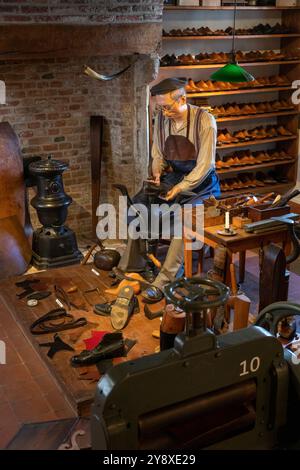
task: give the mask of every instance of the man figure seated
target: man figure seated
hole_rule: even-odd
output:
[[[219,181],[215,169],[216,140],[217,132],[216,122],[213,116],[205,110],[187,103],[184,80],[175,78],[168,78],[151,88],[151,95],[155,98],[158,111],[155,121],[153,136],[152,157],[152,169],[153,183],[162,186],[166,192],[165,200],[170,204],[181,194],[188,191],[196,194],[189,203],[196,204],[201,204],[203,199],[213,195],[217,197],[220,193]],[[183,239],[172,239],[165,261],[158,275],[153,283],[153,287],[146,290],[142,294],[146,302],[161,300],[163,287],[174,280],[183,260]],[[143,241],[129,239],[127,247],[118,267],[124,271],[142,271],[146,266],[146,257],[135,256],[139,253],[145,252]],[[145,197],[141,191],[133,199],[133,203],[145,203]]]

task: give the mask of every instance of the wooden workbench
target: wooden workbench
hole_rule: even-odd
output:
[[[50,270],[16,278],[11,278],[0,283],[0,302],[5,305],[19,324],[26,336],[41,356],[47,365],[51,375],[57,380],[69,401],[80,417],[89,415],[90,406],[93,400],[97,382],[100,376],[96,366],[73,368],[70,363],[70,358],[85,348],[83,340],[90,337],[92,330],[115,331],[111,326],[109,317],[100,316],[93,313],[93,309],[86,301],[87,311],[71,309],[71,312],[75,318],[86,317],[89,323],[84,327],[63,331],[58,333],[62,340],[74,348],[76,352],[66,351],[60,351],[51,359],[47,356],[48,348],[40,347],[39,343],[51,342],[53,338],[53,333],[35,336],[30,333],[30,326],[34,320],[51,310],[58,307],[55,301],[54,285],[69,279],[82,291],[97,286],[102,292],[111,285],[111,280],[106,272],[101,271],[101,276],[97,276],[91,271],[92,265],[81,266],[76,265],[71,267]],[[137,343],[130,351],[127,358],[114,359],[114,363],[135,359],[147,355],[153,354],[160,341],[152,337],[153,330],[159,329],[160,323],[159,319],[149,320],[143,315],[143,304],[140,300],[140,313],[134,314],[126,328],[122,330],[124,338],[136,339]],[[25,299],[19,300],[15,293],[20,293],[24,289],[14,286],[16,282],[30,277],[39,279],[47,284],[52,293],[48,298],[41,300],[36,307],[28,307]],[[88,296],[95,304],[104,302],[103,298],[99,298],[97,292]],[[112,301],[116,296],[107,296]]]
[[[228,258],[228,268],[226,272],[226,283],[230,284],[230,278],[229,267],[233,260],[232,259],[234,254],[239,253],[239,260],[240,282],[243,282],[243,280],[245,269],[245,255],[247,250],[261,249],[271,243],[281,243],[285,251],[288,252],[290,248],[290,239],[287,227],[281,227],[276,230],[273,229],[268,232],[260,234],[249,233],[242,229],[235,229],[237,234],[233,236],[226,236],[218,234],[218,230],[224,230],[224,225],[217,225],[219,226],[205,227],[202,235],[188,229],[184,229],[184,241],[185,247],[184,251],[185,269],[185,274],[188,278],[192,276],[192,251],[188,248],[190,236],[213,248],[219,245],[226,246]],[[200,264],[199,271],[203,272],[200,260]]]

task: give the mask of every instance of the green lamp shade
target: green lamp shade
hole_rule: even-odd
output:
[[[249,82],[254,80],[254,77],[244,69],[236,63],[229,63],[223,67],[216,72],[211,75],[211,79],[216,81],[231,82],[235,83],[236,82]]]

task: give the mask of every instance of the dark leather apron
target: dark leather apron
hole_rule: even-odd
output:
[[[197,160],[197,154],[195,146],[189,139],[190,127],[190,106],[188,105],[186,136],[171,134],[171,120],[169,120],[169,135],[165,141],[163,152],[164,158],[173,171],[162,176],[161,181],[162,184],[167,190],[182,181],[183,178],[195,168]],[[197,195],[195,203],[199,200],[214,194],[216,196],[220,194],[219,181],[215,171],[211,170],[201,184],[193,190]]]

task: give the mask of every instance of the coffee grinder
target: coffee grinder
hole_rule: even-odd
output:
[[[34,231],[32,245],[33,256],[32,261],[33,265],[39,269],[56,268],[80,263],[83,256],[78,249],[75,233],[70,229],[64,225],[67,217],[68,207],[72,202],[72,198],[65,193],[62,178],[62,174],[68,167],[67,163],[54,160],[49,156],[47,160],[42,160],[31,163],[29,167],[30,172],[36,180],[37,188],[37,194],[31,201],[31,205],[36,209],[39,220],[42,226]]]

